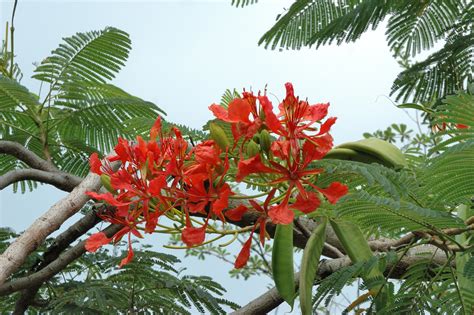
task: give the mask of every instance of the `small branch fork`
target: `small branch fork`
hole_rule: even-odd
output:
[[[41,158],[20,144],[12,141],[0,140],[0,154],[7,154],[14,157],[23,162],[31,168],[29,169],[18,169],[10,171],[0,177],[0,191],[12,184],[22,180],[33,180],[52,185],[62,190],[69,192],[73,190],[82,180],[82,178],[73,175],[59,170],[52,163]]]
[[[89,199],[84,192],[98,190],[101,186],[99,176],[91,173],[83,179],[59,170],[51,163],[42,159],[18,143],[0,140],[0,154],[8,154],[17,158],[32,168],[12,171],[0,177],[0,187],[2,188],[14,183],[16,179],[32,179],[51,184],[71,193],[55,204],[39,218],[0,255],[0,296],[19,291],[23,292],[16,304],[15,314],[22,314],[31,305],[42,305],[48,301],[36,301],[35,296],[42,284],[50,279],[73,261],[85,253],[84,240],[69,248],[71,244],[100,221],[94,212],[89,213],[57,237],[53,243],[44,254],[43,260],[38,263],[30,275],[7,282],[6,281],[25,261],[29,254],[39,247],[50,234],[59,228],[64,221],[81,209]],[[374,252],[384,252],[403,248],[420,240],[426,240],[428,244],[421,242],[409,250],[396,266],[387,267],[391,270],[390,277],[397,279],[403,276],[409,266],[427,257],[431,257],[434,264],[441,265],[447,263],[447,256],[437,248],[450,251],[464,250],[442,241],[437,235],[414,231],[398,239],[379,239],[369,240],[369,245]],[[351,264],[350,260],[346,255],[332,228],[328,225],[326,232],[326,242],[323,249],[323,255],[332,259],[319,262],[318,279],[323,279],[338,270]],[[272,289],[239,310],[234,314],[249,314],[264,313],[273,309],[283,302],[282,298]],[[318,224],[312,220],[302,217],[295,219],[294,246],[304,248],[309,237]],[[242,227],[253,226],[259,214],[250,210],[243,217],[241,221],[229,223]],[[451,236],[474,230],[474,218],[470,218],[465,222],[467,227],[443,230],[443,234]],[[111,225],[102,231],[109,237],[121,229],[121,225]],[[268,234],[273,237],[276,226],[268,222],[267,227]],[[233,208],[246,200],[231,200],[228,208]]]

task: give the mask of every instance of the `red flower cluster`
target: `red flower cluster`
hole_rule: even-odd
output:
[[[93,199],[102,200],[116,208],[113,213],[101,214],[105,221],[124,224],[124,228],[110,239],[102,233],[93,234],[86,242],[86,250],[93,251],[111,241],[117,242],[128,233],[129,254],[120,265],[128,263],[133,256],[130,240],[131,234],[142,238],[139,228],[148,233],[154,232],[160,216],[178,212],[183,215],[182,241],[188,246],[195,246],[204,242],[209,219],[240,221],[249,208],[243,205],[228,210],[229,200],[234,195],[228,181],[253,183],[263,179],[266,186],[267,197],[262,204],[255,200],[249,200],[250,205],[259,216],[254,225],[250,237],[236,259],[235,268],[244,267],[249,257],[253,233],[259,227],[260,241],[264,244],[266,223],[270,221],[276,224],[288,224],[292,222],[296,211],[307,213],[315,211],[319,206],[323,197],[333,204],[347,192],[347,187],[341,183],[335,182],[325,189],[315,185],[317,177],[323,170],[312,167],[312,162],[321,159],[332,147],[333,141],[328,132],[337,118],[329,118],[322,122],[326,116],[329,104],[312,105],[294,96],[293,85],[286,83],[286,97],[280,105],[278,114],[273,113],[273,106],[265,94],[256,96],[249,92],[244,92],[242,97],[234,99],[227,108],[214,104],[209,107],[218,119],[231,125],[234,143],[233,148],[217,145],[228,142],[222,139],[206,140],[193,147],[189,146],[176,127],[166,134],[162,130],[160,117],[150,131],[150,141],[145,141],[139,136],[134,144],[120,138],[115,150],[116,155],[101,162],[95,153],[90,158],[91,171],[102,176],[105,182],[110,182],[109,192],[101,194],[88,192]],[[202,226],[193,226],[190,214],[199,214],[206,219]],[[256,146],[256,141],[260,143],[257,151],[245,156],[243,148],[251,144]],[[121,160],[121,167],[115,172],[111,166],[111,162]],[[233,152],[239,142],[239,151]],[[225,137],[223,132],[216,137]]]

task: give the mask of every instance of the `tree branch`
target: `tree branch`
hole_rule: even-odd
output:
[[[67,173],[56,171],[58,172],[52,172],[35,169],[17,169],[6,173],[0,177],[0,190],[16,182],[24,180],[33,180],[38,181],[44,183],[50,184],[61,190],[71,192],[82,180],[81,178]]]
[[[26,148],[20,144],[16,142],[4,140],[0,140],[0,153],[7,154],[13,156],[22,161],[31,167],[35,169],[41,170],[49,172],[57,172],[58,170],[53,164],[41,158],[31,151]]]
[[[284,302],[283,298],[279,295],[278,290],[274,287],[265,293],[250,302],[246,305],[231,314],[232,315],[267,314]],[[339,258],[330,260],[324,260],[319,263],[316,278],[322,280],[341,268],[351,265],[351,261],[348,257]],[[295,284],[294,282],[296,291],[299,286],[299,272],[294,274]]]
[[[81,256],[86,252],[85,245],[85,241],[81,241],[80,243],[63,253],[55,260],[43,269],[31,275],[13,280],[13,281],[6,283],[0,285],[0,294],[1,296],[5,295],[34,286],[38,285],[50,279],[62,270],[73,261]],[[117,224],[112,224],[102,231],[108,236],[106,237],[111,237],[120,230],[124,226]]]
[[[84,192],[89,191],[97,190],[101,185],[99,176],[95,174],[90,173],[70,194],[56,203],[45,213],[40,217],[11,244],[0,257],[0,284],[3,284],[9,276],[19,268],[24,262],[27,256],[39,246],[46,238],[50,234],[56,230],[70,217],[83,207],[86,202],[90,199]]]
[[[62,251],[63,251],[73,242],[101,221],[101,218],[97,216],[95,211],[88,212],[88,213],[65,231],[55,238],[54,242],[51,245],[43,254],[42,258],[32,270],[37,271],[41,270],[49,264],[58,258]],[[43,282],[32,286],[22,291],[20,296],[16,303],[15,307],[14,314],[24,314],[30,305],[32,305],[35,301],[35,297],[38,291],[43,284]]]

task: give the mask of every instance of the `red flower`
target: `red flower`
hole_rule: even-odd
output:
[[[253,230],[249,238],[244,244],[235,261],[234,266],[237,270],[245,266],[250,256],[251,242],[252,242]]]
[[[134,255],[133,249],[131,245],[131,238],[129,233],[128,238],[128,252],[126,257],[122,259],[119,265],[119,268],[121,268],[125,265],[129,263],[133,259]]]
[[[251,139],[259,129],[261,127],[262,123],[257,106],[257,98],[252,93],[244,92],[242,98],[236,98],[230,103],[227,110],[223,107],[216,104],[209,106],[209,108],[218,119],[232,124],[232,130],[235,142],[242,136],[247,140]],[[248,117],[252,115],[252,120]]]
[[[198,228],[190,226],[186,226],[182,231],[182,241],[189,247],[199,245],[203,243],[205,239],[205,234],[207,226],[207,223],[201,227]]]
[[[248,211],[248,208],[242,204],[237,207],[232,209],[230,209],[225,212],[225,216],[230,220],[235,221],[239,221],[241,220],[243,215]]]
[[[101,166],[102,168],[102,163],[99,158],[97,153],[92,153],[89,159],[90,168],[91,172],[100,175],[102,174]]]
[[[333,117],[329,118],[320,126],[319,130],[313,126],[315,123],[319,122],[327,115],[327,111],[329,104],[320,104],[310,105],[305,101],[300,101],[294,94],[292,83],[285,83],[287,92],[286,97],[279,106],[280,110],[279,118],[273,112],[273,106],[265,95],[259,97],[260,102],[265,113],[265,121],[270,130],[280,136],[285,138],[289,142],[294,154],[299,147],[298,140],[302,140],[306,139],[317,146],[324,144],[328,141],[332,144],[332,137],[330,142],[327,134],[337,119]],[[318,139],[325,136],[325,140],[323,143]]]
[[[89,252],[94,252],[104,245],[110,243],[112,239],[107,237],[104,232],[98,232],[88,237],[85,243],[85,249]]]

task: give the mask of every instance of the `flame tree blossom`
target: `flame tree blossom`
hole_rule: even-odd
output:
[[[163,216],[178,222],[174,229],[179,229],[182,241],[189,247],[197,246],[206,242],[206,232],[216,232],[208,226],[210,220],[239,222],[248,210],[257,213],[259,217],[249,229],[252,233],[235,260],[235,269],[245,266],[249,258],[253,234],[258,231],[262,245],[266,241],[266,223],[290,224],[296,215],[312,214],[326,200],[330,203],[335,203],[347,193],[347,186],[335,181],[327,187],[318,187],[316,178],[325,170],[314,167],[314,162],[323,158],[333,145],[333,140],[329,132],[337,118],[327,118],[329,104],[311,104],[296,97],[291,83],[286,83],[286,98],[279,104],[277,114],[265,93],[243,92],[242,96],[231,101],[227,107],[213,103],[209,108],[214,116],[232,131],[234,146],[222,146],[230,141],[218,138],[227,136],[222,130],[192,147],[183,137],[180,130],[173,127],[165,133],[160,116],[151,128],[148,141],[139,136],[132,142],[120,138],[114,149],[115,155],[101,160],[96,153],[90,155],[90,171],[99,175],[108,191],[104,193],[88,192],[89,196],[112,206],[112,210],[99,214],[105,221],[122,224],[124,228],[109,239],[101,232],[91,235],[86,242],[86,249],[92,252],[109,242],[118,243],[126,234],[129,246],[128,254],[119,265],[124,265],[133,259],[131,236],[142,238],[141,232],[152,233],[162,226],[160,221]],[[255,197],[266,196],[263,202],[249,197],[248,203],[229,209],[229,199],[242,199],[231,187],[240,182],[259,184],[264,192]],[[121,161],[118,170],[113,170],[110,164],[115,161]],[[193,219],[192,215],[203,218],[203,222]]]

